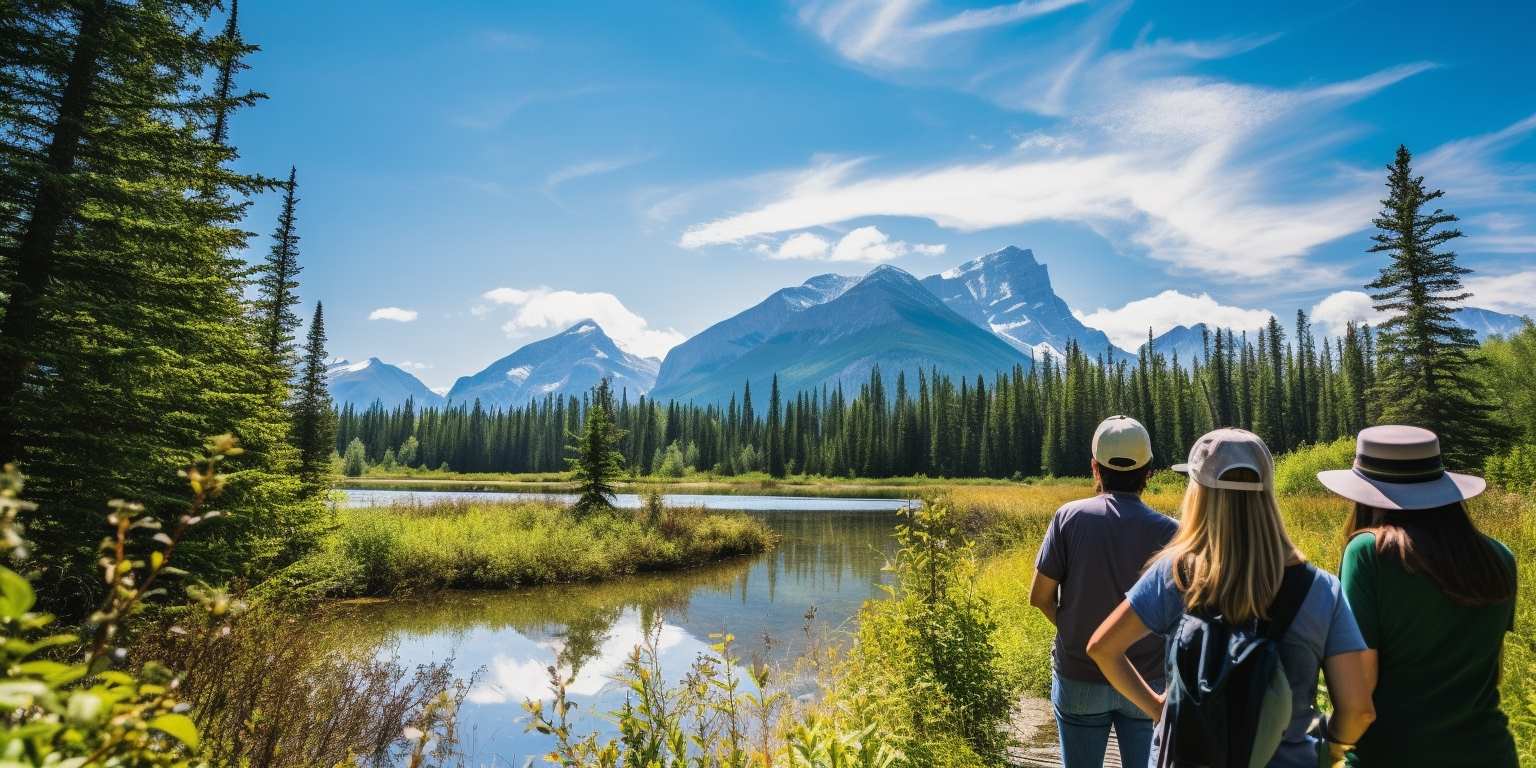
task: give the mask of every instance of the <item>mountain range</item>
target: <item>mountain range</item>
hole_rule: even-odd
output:
[[[365,407],[376,400],[391,408],[411,398],[419,405],[468,404],[477,400],[487,406],[517,406],[549,394],[580,395],[605,377],[632,396],[723,403],[750,384],[759,406],[765,403],[773,375],[787,394],[838,384],[858,386],[877,365],[886,375],[935,369],[951,375],[975,376],[1025,366],[1048,355],[1059,358],[1073,340],[1091,357],[1107,353],[1115,360],[1135,360],[1134,354],[1114,346],[1103,331],[1083,325],[1052,288],[1047,268],[1028,250],[1010,246],[922,279],[893,266],[881,265],[862,276],[818,275],[800,285],[777,290],[757,304],[715,324],[673,348],[662,361],[625,352],[593,320],[583,320],[549,338],[527,344],[475,374],[460,378],[442,398],[405,370],[372,358],[360,365],[341,361],[331,368],[332,394],[337,403]],[[1153,340],[1154,348],[1185,363],[1203,355],[1205,323],[1172,328]],[[1476,307],[1457,310],[1457,321],[1484,337],[1518,331],[1524,319]]]
[[[750,384],[757,400],[766,395],[773,376],[777,374],[782,391],[794,392],[838,384],[855,385],[866,380],[877,365],[886,374],[933,369],[954,375],[972,375],[1031,365],[1030,359],[1009,343],[957,313],[908,272],[883,264],[850,284],[849,279],[823,275],[787,293],[782,290],[743,314],[714,325],[680,345],[665,359],[652,397],[700,402],[724,402]]]
[[[624,352],[593,320],[581,320],[555,336],[525,345],[473,375],[459,378],[445,396],[449,404],[472,404],[477,400],[486,405],[521,405],[549,394],[579,394],[587,391],[607,377],[616,393],[623,390],[636,395],[648,393],[655,383],[660,361]]]
[[[400,367],[386,363],[374,356],[363,362],[353,363],[344,359],[333,360],[327,367],[329,389],[333,402],[339,407],[350,405],[359,410],[366,409],[375,402],[381,402],[387,407],[393,408],[411,399],[419,407],[444,405],[444,398],[431,390],[416,377]]]

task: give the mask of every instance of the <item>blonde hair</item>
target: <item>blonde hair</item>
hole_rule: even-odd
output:
[[[1286,533],[1273,492],[1206,488],[1191,480],[1181,507],[1181,522],[1175,537],[1154,559],[1170,558],[1175,584],[1183,595],[1187,611],[1219,615],[1225,622],[1236,624],[1267,617],[1268,609],[1278,593],[1286,565],[1293,555],[1300,555]],[[1257,482],[1258,474],[1246,469],[1233,469],[1220,479]]]

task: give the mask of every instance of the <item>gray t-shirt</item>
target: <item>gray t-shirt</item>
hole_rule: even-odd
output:
[[[1281,744],[1267,768],[1314,768],[1317,763],[1316,742],[1306,733],[1314,718],[1318,678],[1323,660],[1331,656],[1364,650],[1366,646],[1336,577],[1319,569],[1310,568],[1315,575],[1311,588],[1280,644],[1281,660],[1293,694],[1292,719]],[[1185,611],[1184,600],[1173,579],[1171,562],[1165,558],[1155,562],[1125,596],[1135,613],[1155,636],[1167,637],[1176,630]]]
[[[1177,529],[1177,522],[1143,504],[1136,495],[1108,493],[1066,504],[1056,512],[1047,531],[1035,567],[1043,575],[1060,583],[1057,634],[1053,650],[1054,670],[1058,676],[1081,682],[1107,682],[1096,664],[1085,653],[1086,644],[1103,620],[1118,606],[1128,589],[1136,582],[1151,558],[1169,542]],[[1148,681],[1163,679],[1163,639],[1151,636],[1133,645],[1127,654]]]

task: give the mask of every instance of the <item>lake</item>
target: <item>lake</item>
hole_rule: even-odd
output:
[[[624,688],[612,680],[649,626],[659,625],[660,662],[667,677],[678,680],[698,655],[708,651],[712,633],[729,632],[736,637],[736,653],[743,659],[761,659],[788,667],[811,646],[844,639],[862,602],[882,594],[883,568],[894,549],[893,532],[899,501],[745,496],[677,496],[667,503],[750,510],[782,538],[771,552],[695,569],[587,584],[557,585],[501,591],[454,591],[417,598],[348,606],[337,612],[335,635],[348,644],[397,659],[405,667],[451,659],[457,677],[474,680],[458,722],[469,765],[517,765],[548,750],[548,737],[526,732],[525,698],[548,698],[548,668],[562,651],[575,658],[577,673],[569,690],[581,728],[613,733],[607,714],[623,702]],[[350,505],[387,505],[408,496],[423,504],[442,498],[506,498],[517,494],[348,490]],[[806,694],[815,688],[807,678],[791,684],[791,694]],[[633,495],[620,503],[639,504]]]

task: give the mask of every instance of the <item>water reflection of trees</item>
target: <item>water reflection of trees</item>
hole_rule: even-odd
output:
[[[781,536],[778,547],[766,554],[693,569],[600,582],[478,592],[445,592],[419,598],[337,606],[323,620],[338,645],[361,649],[378,647],[394,639],[431,637],[451,641],[475,632],[511,629],[535,641],[558,641],[566,662],[578,668],[595,654],[627,607],[639,610],[647,627],[654,616],[664,616],[700,639],[724,629],[736,633],[749,653],[763,651],[762,636],[787,637],[799,631],[805,611],[815,605],[823,622],[840,623],[869,595],[892,548],[893,513],[819,512],[762,512],[762,519]],[[753,584],[764,579],[766,594],[753,594]]]

